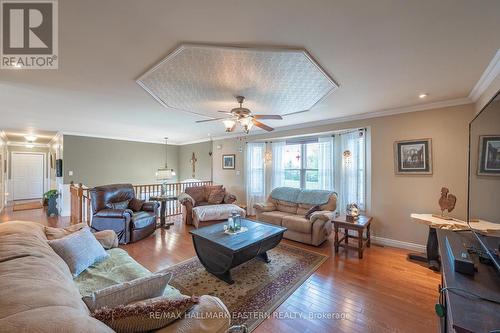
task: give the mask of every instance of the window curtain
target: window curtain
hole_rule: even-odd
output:
[[[319,189],[326,190],[333,190],[333,153],[334,139],[331,135],[327,137],[322,137],[318,138],[318,181]]]
[[[357,203],[361,210],[365,210],[365,133],[364,129],[337,134],[334,138],[334,188],[338,195],[337,211],[341,214],[345,214],[347,204],[352,203]]]
[[[247,143],[246,166],[245,175],[246,173],[246,187],[247,209],[247,215],[255,215],[255,211],[253,207],[254,203],[263,202],[266,200],[265,185],[265,149],[266,151],[265,143]]]
[[[283,186],[285,181],[285,160],[284,156],[285,152],[285,146],[286,146],[285,142],[281,141],[282,142],[272,142],[272,186],[271,190],[277,187]]]

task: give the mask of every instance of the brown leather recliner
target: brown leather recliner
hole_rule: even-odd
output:
[[[93,217],[92,218],[91,228],[97,231],[106,230],[114,230],[118,236],[119,242],[121,244],[138,241],[152,234],[156,228],[157,215],[159,202],[143,202],[135,198],[135,192],[132,184],[114,184],[96,187],[90,190]]]

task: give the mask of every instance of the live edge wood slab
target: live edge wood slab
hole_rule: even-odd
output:
[[[207,271],[229,284],[233,284],[234,282],[231,277],[230,269],[235,267],[254,258],[261,260],[267,263],[271,262],[270,261],[266,252],[277,246],[282,239],[284,233],[287,229],[283,227],[242,219],[241,225],[249,229],[245,232],[234,234],[228,234],[224,233],[224,223],[220,223],[190,231],[192,237],[195,250],[200,261]]]

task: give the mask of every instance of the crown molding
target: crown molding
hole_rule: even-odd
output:
[[[5,132],[6,131],[0,130],[0,140],[5,141],[3,142],[7,142],[8,140],[7,136]]]
[[[280,132],[297,129],[301,129],[313,127],[347,122],[388,116],[400,114],[416,112],[449,107],[470,104],[474,102],[468,97],[462,98],[441,101],[415,105],[396,108],[385,109],[361,114],[315,121],[280,127],[275,129],[272,133]],[[246,135],[242,133],[233,133],[221,136],[212,137],[212,140],[221,140],[239,137],[246,137],[251,139],[255,136],[259,136],[268,133],[260,129],[258,133],[254,132],[250,135]],[[180,145],[184,145],[209,141],[211,139],[200,139],[183,143]]]
[[[69,135],[86,137],[97,138],[114,140],[127,141],[158,144],[165,144],[164,138],[160,140],[149,140],[133,138],[130,137],[118,136],[98,135],[81,132],[63,131],[59,132],[63,135]],[[170,142],[170,139],[168,145],[181,145],[181,143],[175,142]],[[209,140],[204,140],[207,141]]]
[[[19,147],[24,147],[29,143],[25,142],[9,141],[5,144],[8,146]],[[28,144],[32,144],[34,147],[35,148],[46,148],[50,147],[50,144],[44,144],[33,142]]]
[[[496,53],[483,73],[471,91],[469,97],[472,101],[476,102],[480,97],[486,90],[497,76],[500,75],[500,49],[498,49]]]

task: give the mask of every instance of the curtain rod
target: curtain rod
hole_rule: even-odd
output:
[[[329,135],[330,135],[335,138],[335,135],[340,135],[353,132],[356,131],[362,131],[366,132],[368,128],[366,127],[361,127],[359,128],[347,129],[343,130],[339,130],[324,132],[308,134],[302,135],[278,137],[271,139],[270,138],[264,139],[259,139],[255,140],[245,141],[245,143],[254,142],[272,143],[274,139],[274,141],[281,141],[289,139],[297,139],[297,140],[310,138],[311,137],[323,137]]]

